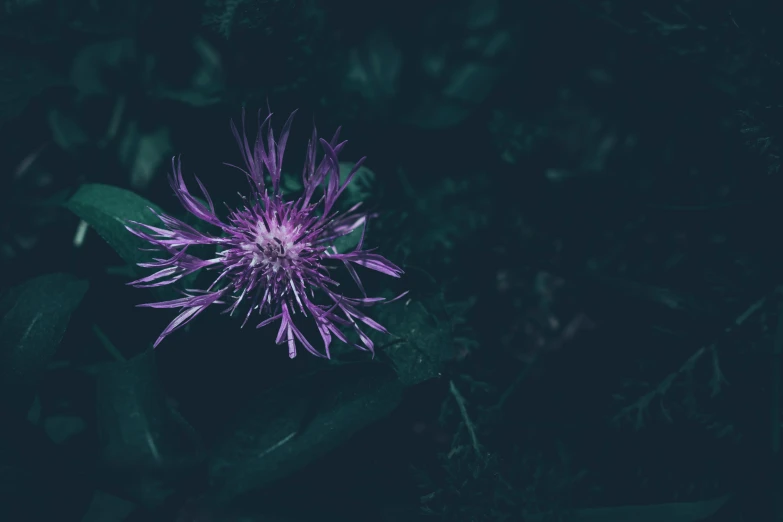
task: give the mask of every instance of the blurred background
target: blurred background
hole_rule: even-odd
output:
[[[776,2],[725,0],[596,1],[432,0],[381,2],[303,0],[4,0],[0,7],[0,285],[0,404],[0,513],[4,520],[100,522],[339,521],[620,521],[781,520],[780,367],[783,354],[780,139],[783,132],[782,15]],[[246,181],[226,164],[241,161],[228,124],[245,108],[252,137],[256,110],[273,110],[276,130],[298,108],[284,166],[289,191],[295,191],[313,123],[325,137],[342,125],[343,162],[369,157],[348,196],[378,212],[365,241],[407,272],[400,282],[368,280],[375,294],[411,293],[373,315],[392,331],[375,357],[345,348],[327,362],[304,353],[292,361],[274,342],[274,329],[239,328],[237,320],[209,311],[153,351],[149,347],[174,314],[134,306],[157,299],[152,292],[126,287],[135,274],[110,226],[146,200],[177,217],[184,215],[166,180],[172,156],[181,155],[186,179],[198,174],[219,208],[237,206]],[[95,195],[86,209],[75,204],[81,186],[122,188],[117,200]]]

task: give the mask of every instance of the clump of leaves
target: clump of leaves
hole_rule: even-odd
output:
[[[54,356],[68,325],[72,313],[80,303],[88,288],[87,282],[66,274],[59,273],[41,276],[25,282],[7,291],[0,301],[0,310],[3,315],[0,325],[0,388],[3,393],[0,403],[3,412],[9,411],[18,414],[25,411],[31,405],[36,385]]]

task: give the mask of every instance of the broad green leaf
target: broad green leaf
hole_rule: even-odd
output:
[[[392,335],[398,339],[390,344],[388,337],[376,334],[372,336],[381,346],[386,345],[384,352],[392,361],[403,384],[407,386],[414,385],[439,376],[444,362],[453,356],[453,343],[450,323],[431,314],[420,300],[403,300],[377,307],[376,319],[387,328]]]
[[[228,501],[249,491],[260,488],[289,475],[347,441],[356,432],[391,413],[400,401],[402,386],[391,367],[379,362],[362,362],[333,366],[310,373],[264,393],[238,419],[217,446],[209,465],[210,481],[220,501]]]
[[[144,274],[143,270],[137,268],[136,263],[150,261],[153,256],[150,252],[139,250],[143,248],[150,248],[149,244],[130,233],[125,227],[129,220],[153,225],[159,221],[149,208],[162,212],[156,205],[128,190],[103,184],[87,184],[81,186],[77,191],[66,203],[66,207],[92,227],[120,256],[124,260],[133,267],[139,275]]]
[[[94,229],[119,255],[130,267],[135,278],[147,275],[152,271],[137,266],[138,263],[151,261],[155,256],[155,252],[150,252],[151,245],[129,232],[124,226],[130,221],[156,225],[161,224],[150,208],[157,212],[163,212],[160,208],[137,194],[121,188],[100,184],[85,184],[66,202],[65,206]],[[152,289],[157,298],[165,300],[176,298],[180,296],[172,287],[165,286]],[[184,286],[195,280],[196,274],[191,274],[180,283]]]
[[[72,313],[80,303],[88,288],[88,283],[70,275],[57,273],[37,277],[11,289],[0,301],[0,312],[4,313],[0,324],[0,401],[15,412],[23,414],[31,404],[37,382],[54,355],[68,325]]]

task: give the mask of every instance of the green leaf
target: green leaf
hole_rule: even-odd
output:
[[[149,249],[150,245],[127,230],[125,226],[130,221],[149,224],[157,224],[159,220],[150,209],[160,213],[162,211],[158,206],[130,191],[112,186],[100,184],[84,184],[77,191],[65,204],[67,208],[91,226],[119,255],[130,266],[135,277],[147,276],[150,271],[137,267],[138,263],[149,262],[155,257],[155,253],[144,249]],[[151,289],[158,298],[166,300],[180,297],[172,287],[165,286]],[[181,284],[186,285],[195,279],[196,274],[192,274],[183,280]]]
[[[49,111],[48,119],[53,141],[62,149],[66,151],[71,151],[85,145],[90,142],[90,137],[80,124],[80,123],[60,110],[54,108]]]
[[[112,491],[121,491],[123,496],[149,508],[159,506],[171,494],[176,480],[184,478],[203,462],[202,442],[195,430],[169,405],[158,373],[154,350],[149,350],[125,362],[114,362],[103,365],[96,377],[97,401],[97,426],[100,444],[101,483],[112,485]]]
[[[354,251],[357,247],[362,234],[362,227],[358,227],[358,228],[344,236],[339,237],[335,239],[333,245],[340,254]]]
[[[24,414],[32,402],[36,384],[54,355],[68,325],[72,313],[80,303],[88,288],[88,283],[70,275],[57,273],[37,277],[11,289],[0,302],[0,309],[4,314],[0,324],[0,401],[15,413]]]
[[[144,273],[136,267],[137,263],[150,261],[154,256],[149,252],[143,251],[139,248],[149,248],[149,244],[129,232],[125,227],[129,220],[150,224],[157,222],[157,217],[150,211],[150,207],[157,212],[162,212],[160,208],[147,200],[130,191],[116,187],[100,184],[87,184],[81,186],[73,196],[64,205],[80,218],[86,222],[128,263],[140,274]]]
[[[127,520],[130,515],[136,508],[135,504],[129,501],[104,492],[99,490],[96,490],[88,509],[81,520],[81,522],[122,522]]]
[[[370,195],[376,177],[375,173],[363,164],[357,171],[341,197],[341,203],[349,206],[361,201],[365,201]],[[348,175],[354,166],[354,163],[348,162],[340,162],[340,184],[344,183]]]
[[[365,201],[370,197],[376,176],[374,172],[362,164],[354,175],[351,182],[340,197],[339,201],[342,206],[349,207],[361,201]],[[301,177],[288,173],[283,173],[281,180],[281,187],[285,193],[295,194],[299,194],[303,189],[302,181]],[[339,162],[340,172],[340,184],[345,183],[348,175],[356,163],[350,162]]]
[[[388,329],[391,334],[398,338],[398,342],[389,344],[387,339],[373,333],[374,338],[381,346],[385,342],[387,346],[384,351],[394,364],[401,382],[408,387],[439,376],[444,362],[453,356],[453,342],[450,323],[444,319],[440,319],[430,312],[420,300],[404,300],[404,299],[378,308],[377,320]]]
[[[245,411],[216,448],[209,466],[210,481],[220,501],[227,502],[246,492],[263,487],[304,467],[312,461],[347,441],[354,433],[391,413],[401,399],[402,386],[391,367],[379,362],[362,362],[333,366],[310,373],[264,393]]]
[[[19,116],[33,99],[50,87],[64,83],[63,79],[45,63],[35,60],[20,53],[11,53],[9,48],[0,53],[0,76],[3,80],[2,87],[0,91],[0,126]]]

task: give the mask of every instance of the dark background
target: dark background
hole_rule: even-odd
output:
[[[0,287],[8,291],[0,332],[17,332],[13,301],[18,283],[58,271],[90,283],[55,353],[32,361],[10,334],[1,342],[0,362],[15,375],[41,368],[21,389],[8,378],[0,393],[21,399],[24,415],[10,407],[0,417],[0,503],[6,520],[114,521],[290,521],[777,520],[780,485],[780,326],[783,224],[779,141],[783,132],[782,13],[775,1],[430,0],[382,2],[307,0],[7,0],[0,7]],[[298,177],[312,122],[324,136],[342,124],[346,161],[365,156],[373,174],[362,196],[378,213],[366,241],[407,271],[399,285],[370,279],[377,293],[409,289],[410,301],[380,312],[399,344],[375,356],[342,350],[331,363],[302,354],[292,361],[267,329],[245,328],[215,312],[205,314],[150,353],[151,343],[174,314],[135,307],[153,296],[128,287],[129,268],[92,228],[78,239],[79,218],[65,207],[80,185],[100,182],[130,190],[182,217],[166,180],[171,156],[181,153],[186,177],[198,174],[216,201],[236,206],[245,181],[223,163],[240,161],[228,122],[270,104],[278,129],[289,112],[298,109],[284,171]],[[263,449],[273,425],[290,421],[315,435],[280,462],[239,465],[231,479],[245,485],[240,469],[268,478],[221,499],[213,475],[217,452],[241,434]],[[341,360],[394,365],[404,385],[401,399],[373,406],[378,396],[338,379],[333,396],[307,377],[315,370],[338,371]],[[321,395],[333,397],[341,420],[318,407]],[[425,376],[405,382],[405,364]],[[36,298],[56,305],[45,284]],[[362,407],[341,409],[348,395]],[[149,433],[165,442],[151,450]]]

